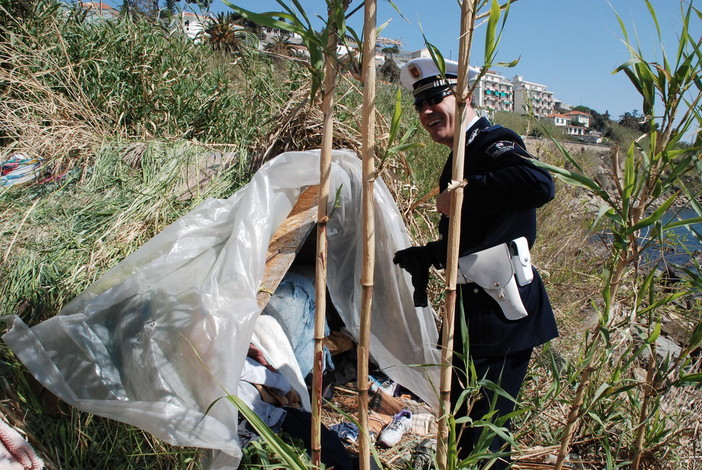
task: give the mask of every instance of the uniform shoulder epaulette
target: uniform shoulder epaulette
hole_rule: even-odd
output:
[[[499,125],[493,125],[480,129],[479,137],[475,139],[475,143],[483,149],[485,153],[493,158],[495,158],[509,151],[515,151],[520,154],[525,153],[523,140],[517,133],[512,130]]]
[[[481,132],[488,133],[489,133],[500,129],[504,127],[498,124],[495,124],[481,129]]]
[[[501,129],[508,130],[498,124],[476,129],[471,134],[468,139],[468,143],[472,143],[474,140],[478,139],[479,141],[483,141],[486,139],[491,139],[494,137],[490,134]]]

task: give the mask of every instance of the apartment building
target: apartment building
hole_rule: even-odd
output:
[[[526,81],[520,76],[516,76],[512,79],[514,95],[514,112],[528,114],[532,113],[537,117],[543,117],[554,113],[554,93],[548,90],[545,85]]]
[[[510,112],[514,110],[513,91],[513,85],[511,81],[498,73],[489,70],[482,78],[475,90],[473,94],[474,100],[473,104],[477,109],[492,111],[506,111]]]

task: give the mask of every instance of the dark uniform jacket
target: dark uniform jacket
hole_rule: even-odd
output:
[[[520,137],[512,131],[500,126],[490,126],[488,119],[480,118],[467,132],[465,155],[464,176],[468,182],[464,189],[460,241],[460,254],[465,255],[525,236],[531,248],[536,236],[536,209],[554,198],[554,184],[549,172],[535,166]],[[515,321],[507,320],[498,304],[478,284],[465,284],[461,289],[463,309],[468,320],[470,352],[475,357],[499,356],[531,348],[556,337],[558,333],[552,309],[540,276],[534,269],[534,280],[529,284],[518,289],[529,316]],[[439,225],[441,249],[437,250],[439,257],[446,259],[446,245],[448,238],[448,218],[443,216]],[[445,191],[451,179],[453,157],[451,153],[440,177],[440,189]],[[456,340],[460,342],[460,306],[456,306]]]

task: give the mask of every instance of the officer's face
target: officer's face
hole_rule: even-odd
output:
[[[430,135],[435,142],[452,147],[453,143],[455,124],[455,95],[447,95],[444,99],[437,103],[433,104],[424,103],[418,110],[420,122]]]

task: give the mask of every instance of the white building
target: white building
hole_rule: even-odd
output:
[[[190,38],[196,41],[200,41],[205,27],[212,21],[210,17],[203,15],[199,15],[192,12],[184,11],[172,17],[171,30],[178,30],[182,32]]]
[[[86,13],[85,19],[89,21],[118,19],[120,14],[118,10],[106,4],[99,2],[80,2],[79,5]]]
[[[582,136],[586,135],[587,128],[580,126],[578,126],[568,125],[566,131],[567,134],[573,136]]]
[[[562,127],[569,126],[570,124],[570,119],[567,115],[561,114],[551,114],[545,117],[552,119],[555,126]]]
[[[571,111],[565,114],[570,120],[571,122],[579,124],[586,127],[589,127],[590,119],[590,114],[580,111]]]
[[[516,76],[512,79],[514,94],[514,112],[526,114],[533,114],[537,117],[543,117],[554,113],[554,93],[547,90],[546,86],[541,84],[526,81],[520,76]]]
[[[546,118],[552,121],[555,126],[561,127],[565,127],[565,133],[570,136],[574,136],[579,138],[579,140],[588,141],[598,143],[602,143],[602,134],[589,128],[590,114],[579,111],[574,111],[564,114],[557,113],[546,116]]]
[[[473,94],[474,100],[473,105],[479,109],[493,111],[513,111],[514,107],[513,94],[513,84],[505,77],[493,71],[488,71],[481,79]]]

